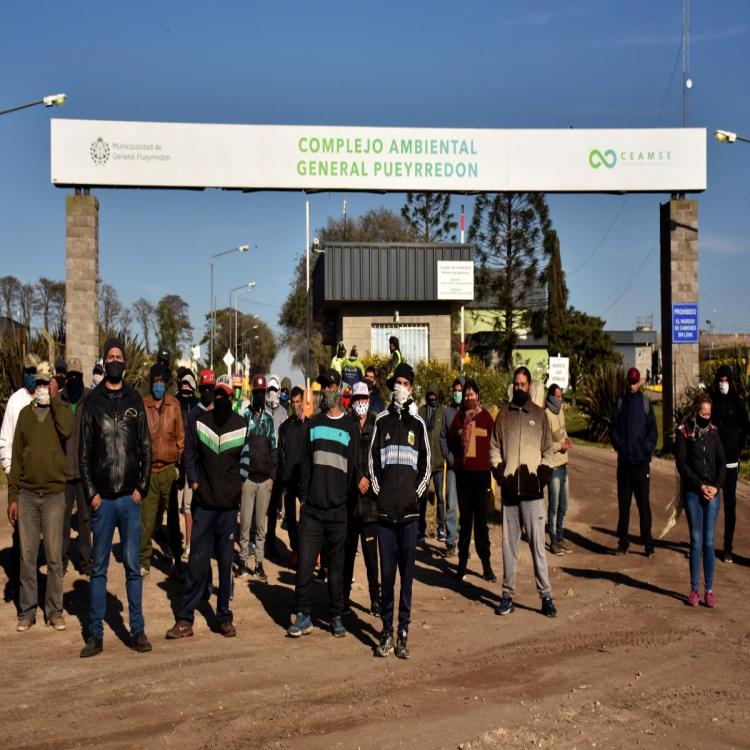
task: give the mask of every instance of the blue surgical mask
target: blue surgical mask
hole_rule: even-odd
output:
[[[462,391],[454,391],[453,394],[453,400],[456,405],[461,405],[463,397],[463,395]]]
[[[152,385],[151,389],[153,397],[157,400],[161,400],[164,396],[166,391],[166,384],[160,383],[156,383]]]
[[[36,375],[32,373],[25,373],[24,376],[24,386],[27,390],[31,392],[35,391],[36,387]]]

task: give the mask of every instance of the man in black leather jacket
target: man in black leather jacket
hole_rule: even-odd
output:
[[[141,526],[141,502],[148,490],[151,466],[151,441],[142,397],[122,379],[125,368],[124,345],[117,338],[106,342],[103,352],[105,379],[88,396],[82,406],[79,451],[79,467],[85,497],[92,510],[93,566],[90,587],[90,622],[88,638],[80,657],[95,656],[103,649],[103,619],[106,609],[107,572],[115,527],[119,529],[122,546],[133,648],[140,652],[151,651],[151,646],[145,634],[141,605],[142,597],[142,581],[139,562]]]

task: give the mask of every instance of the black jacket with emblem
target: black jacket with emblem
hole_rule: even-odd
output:
[[[426,491],[431,475],[430,442],[424,421],[417,414],[416,404],[410,400],[400,408],[394,402],[376,418],[369,456],[369,469],[372,488],[378,498],[378,520],[392,523],[402,523],[416,520],[419,516],[419,499]]]

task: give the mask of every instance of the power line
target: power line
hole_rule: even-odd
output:
[[[650,251],[645,257],[635,270],[626,284],[626,285],[622,291],[601,314],[606,315],[623,297],[627,293],[640,272],[651,258],[658,246],[654,245]]]
[[[575,273],[588,263],[591,259],[601,248],[612,230],[620,215],[625,205],[625,197],[623,197],[622,201],[611,223],[599,243],[589,255],[577,266],[573,270],[568,272],[568,275]]]

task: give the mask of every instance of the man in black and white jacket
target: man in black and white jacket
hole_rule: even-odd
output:
[[[410,657],[407,642],[411,608],[412,587],[415,562],[419,512],[419,498],[427,491],[431,470],[429,439],[424,421],[417,415],[417,407],[412,398],[414,370],[405,362],[396,367],[393,377],[386,383],[393,394],[389,408],[379,415],[375,424],[370,452],[370,473],[372,488],[378,499],[378,540],[381,574],[381,612],[383,628],[376,654],[382,657],[388,656],[394,649],[393,634],[394,592],[397,566],[401,577],[396,655],[405,659]]]

